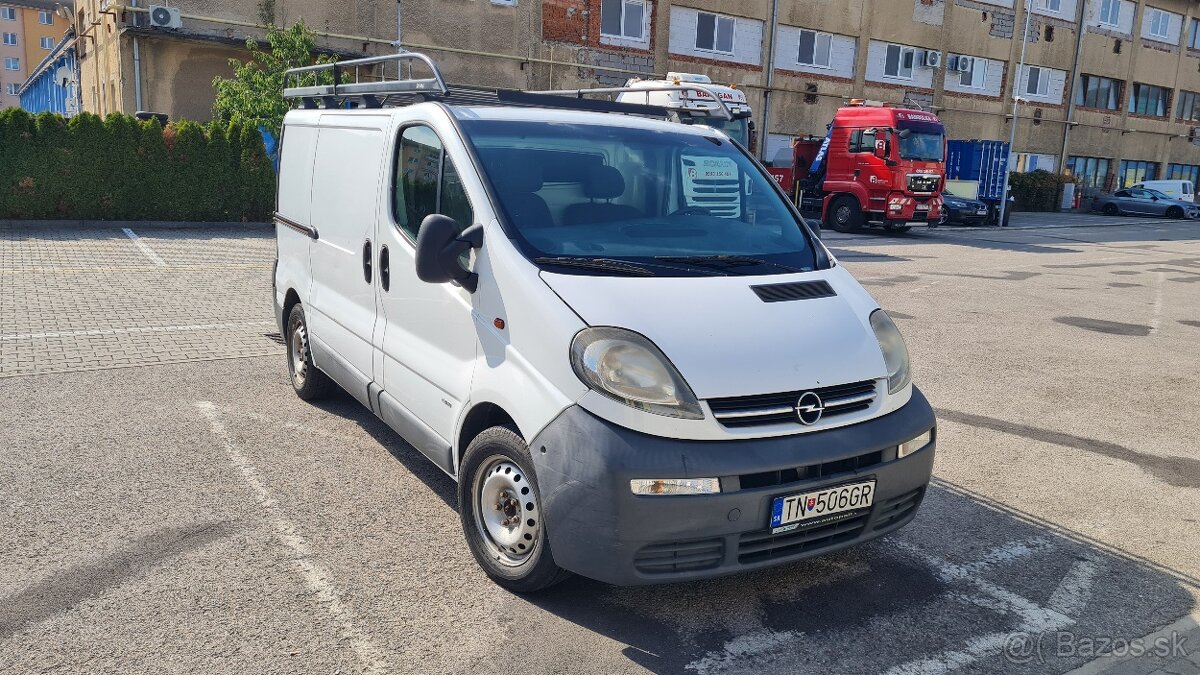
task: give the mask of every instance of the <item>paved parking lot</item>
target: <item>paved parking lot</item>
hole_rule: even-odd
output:
[[[273,232],[263,229],[163,230],[0,228],[0,512],[0,672],[559,673],[925,673],[1200,672],[1200,460],[1196,444],[1200,405],[1200,223],[1080,218],[1019,218],[1010,230],[948,228],[899,236],[828,234],[825,241],[892,314],[908,338],[917,380],[937,409],[941,426],[934,484],[915,522],[894,535],[865,546],[775,570],[693,584],[620,589],[577,578],[543,595],[522,598],[500,591],[477,569],[460,535],[452,482],[346,395],[315,407],[297,400],[289,388],[269,306]]]

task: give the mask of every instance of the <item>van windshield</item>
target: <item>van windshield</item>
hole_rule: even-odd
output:
[[[513,237],[531,260],[556,272],[598,275],[633,274],[667,276],[730,274],[774,274],[813,270],[819,260],[806,231],[775,188],[747,155],[721,136],[581,123],[462,119],[462,127],[482,163]]]

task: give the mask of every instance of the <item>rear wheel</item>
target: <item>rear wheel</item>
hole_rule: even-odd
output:
[[[1185,216],[1183,209],[1177,206],[1173,206],[1168,209],[1166,213],[1166,217],[1173,219],[1183,219]]]
[[[309,337],[303,305],[297,304],[292,307],[288,317],[286,341],[287,351],[287,360],[290,380],[298,396],[304,400],[316,400],[327,396],[333,385],[332,381],[314,365],[310,348]]]
[[[1115,204],[1109,203],[1104,206],[1102,210],[1103,214],[1107,216],[1115,216],[1119,215],[1119,210]]]
[[[828,218],[830,227],[836,231],[845,233],[858,231],[862,227],[863,219],[861,208],[856,199],[850,196],[843,196],[834,200],[830,207]]]
[[[493,581],[508,590],[519,593],[538,591],[563,581],[570,575],[555,564],[543,522],[542,507],[532,460],[527,445],[518,434],[508,427],[493,427],[484,431],[472,441],[464,454],[460,468],[458,489],[460,520],[470,549],[479,564]]]

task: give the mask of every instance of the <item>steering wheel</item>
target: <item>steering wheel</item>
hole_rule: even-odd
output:
[[[689,206],[677,210],[669,214],[668,217],[695,215],[711,215],[711,211],[707,207]]]

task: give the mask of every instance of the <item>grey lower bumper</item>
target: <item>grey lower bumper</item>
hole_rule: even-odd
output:
[[[895,446],[934,427],[936,418],[926,398],[914,388],[912,400],[902,408],[882,417],[848,427],[791,436],[741,441],[682,441],[649,436],[608,423],[577,407],[567,409],[529,444],[536,465],[550,547],[558,565],[585,576],[613,584],[645,584],[705,578],[776,565],[851,546],[900,528],[914,517],[931,475],[936,441],[904,459],[895,459]],[[865,479],[877,481],[873,507],[832,522],[818,522],[794,531],[771,535],[769,521],[773,498]],[[629,487],[632,478],[720,477],[723,493],[703,496],[634,496]],[[835,469],[816,478],[797,479],[796,468],[820,466]],[[832,463],[853,458],[876,457],[879,461],[850,470]],[[742,488],[752,475],[758,480],[779,471],[779,484]]]

